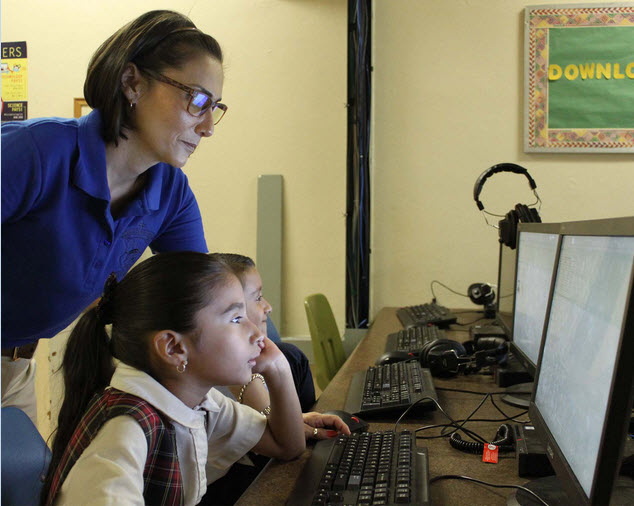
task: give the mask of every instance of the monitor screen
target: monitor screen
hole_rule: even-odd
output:
[[[498,293],[496,313],[496,322],[504,331],[509,340],[512,334],[513,322],[514,289],[515,279],[516,257],[516,249],[512,249],[500,242],[498,273]]]
[[[517,260],[513,318],[513,330],[512,334],[514,354],[533,378],[535,373],[543,331],[558,245],[559,241],[559,225],[538,223],[527,226],[520,224],[518,234]]]
[[[562,238],[540,357],[530,415],[538,434],[546,443],[547,451],[563,487],[579,503],[594,504],[608,501],[631,410],[634,361],[632,339],[624,339],[632,330],[634,309],[632,305],[632,275],[634,256],[634,219],[629,219],[612,228],[614,232],[628,235],[589,235],[595,228],[590,221],[587,230],[581,221],[570,227],[562,226]]]

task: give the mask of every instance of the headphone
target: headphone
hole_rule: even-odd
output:
[[[508,212],[498,224],[499,232],[499,241],[512,249],[516,248],[517,225],[520,222],[526,223],[531,222],[541,222],[538,210],[523,204],[517,204],[514,209]],[[483,214],[488,225],[489,223],[485,214],[502,217],[491,213],[484,210],[484,204],[478,199],[484,184],[487,179],[495,174],[502,172],[510,172],[518,174],[523,174],[528,180],[529,185],[537,200],[532,206],[539,204],[541,208],[541,201],[536,191],[536,183],[525,168],[513,163],[500,163],[485,170],[477,179],[474,186],[474,199],[478,208]]]
[[[422,367],[429,368],[432,376],[441,377],[448,377],[455,376],[462,372],[467,374],[479,371],[482,367],[500,362],[506,359],[508,348],[505,339],[497,337],[480,338],[477,342],[468,341],[463,344],[453,340],[445,339],[439,339],[426,343],[421,350],[419,360]]]

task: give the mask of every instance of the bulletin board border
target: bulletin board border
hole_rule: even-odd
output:
[[[525,122],[524,152],[562,152],[585,153],[591,152],[618,153],[634,153],[634,129],[554,129],[548,127],[548,37],[550,28],[586,27],[634,26],[634,3],[610,3],[608,4],[579,4],[526,6],[525,11]]]

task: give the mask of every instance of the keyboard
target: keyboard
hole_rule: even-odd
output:
[[[428,303],[420,305],[403,307],[397,310],[397,315],[403,326],[406,328],[414,326],[422,326],[430,324],[445,328],[457,321],[457,317],[446,307],[433,303]]]
[[[388,335],[385,352],[396,351],[403,351],[418,354],[425,344],[440,339],[446,339],[446,332],[433,325],[429,325],[418,327],[410,327]]]
[[[422,368],[417,360],[410,360],[379,366],[371,366],[365,371],[356,372],[351,381],[344,410],[362,416],[371,415],[392,414],[405,411],[410,405],[422,400],[416,407],[423,409],[436,409],[436,404],[430,399],[420,400],[428,397],[438,400],[429,369]]]
[[[417,448],[415,436],[408,430],[403,430],[396,433],[392,431],[355,433],[349,436],[341,435],[335,438],[317,442],[303,470],[287,503],[293,506],[334,504],[347,505],[357,504],[380,505],[412,504],[425,506],[430,504],[428,460],[427,448]]]

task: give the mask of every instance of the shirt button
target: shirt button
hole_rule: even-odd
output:
[[[106,246],[110,246],[111,244],[111,242],[107,240],[104,240],[103,244]]]

